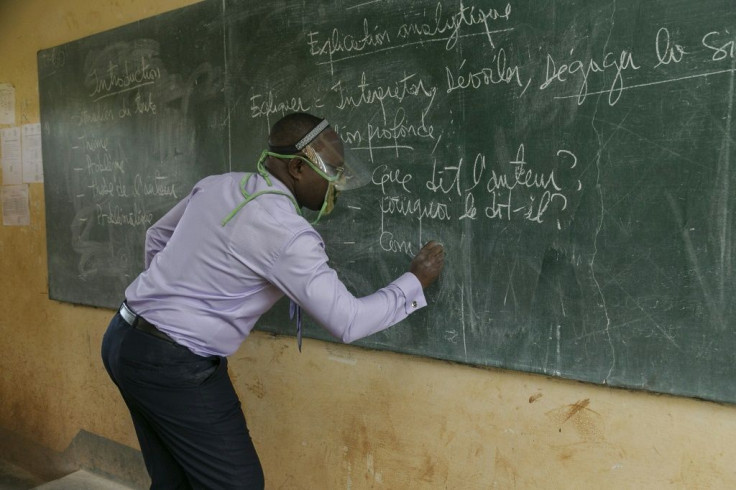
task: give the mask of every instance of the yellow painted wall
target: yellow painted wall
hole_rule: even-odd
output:
[[[505,371],[488,370],[307,340],[302,355],[296,351],[294,339],[255,333],[231,359],[231,374],[242,399],[251,431],[264,464],[269,489],[401,489],[574,488],[619,489],[665,488],[684,489],[736,488],[736,408],[707,402],[612,389]],[[132,424],[117,392],[107,378],[99,359],[99,343],[112,311],[63,304],[48,300],[43,185],[30,185],[31,226],[0,228],[0,428],[58,453],[64,450],[81,429],[137,449]],[[183,0],[0,0],[0,80],[16,87],[16,125],[40,121],[35,52],[194,2]]]

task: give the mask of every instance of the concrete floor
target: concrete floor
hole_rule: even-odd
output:
[[[82,470],[77,471],[60,479],[49,482],[45,482],[23,469],[6,461],[0,460],[0,490],[27,490],[31,489],[46,490],[131,490],[131,488],[106,479],[98,475]]]

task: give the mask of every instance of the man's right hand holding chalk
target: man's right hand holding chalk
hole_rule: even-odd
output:
[[[430,241],[423,247],[411,262],[409,272],[413,273],[419,280],[423,288],[427,288],[430,285],[435,282],[444,266],[444,249],[443,245],[435,241]]]

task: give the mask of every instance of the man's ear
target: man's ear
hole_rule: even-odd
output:
[[[287,164],[287,168],[289,173],[294,180],[300,180],[302,175],[303,166],[303,162],[298,158],[291,158]]]

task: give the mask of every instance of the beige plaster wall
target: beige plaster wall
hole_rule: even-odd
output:
[[[255,333],[231,359],[231,374],[242,399],[251,430],[263,461],[269,489],[364,489],[611,488],[664,488],[683,489],[736,488],[736,407],[686,399],[625,391],[498,370],[488,370],[307,340],[302,354],[297,353],[294,339]],[[48,299],[43,185],[30,185],[31,226],[0,228],[0,428],[56,452],[64,451],[81,429],[137,449],[137,442],[122,401],[104,373],[98,354],[100,341],[112,311],[61,304]],[[17,90],[16,125],[39,121],[36,51],[192,3],[186,0],[0,0],[0,82],[11,82]]]

